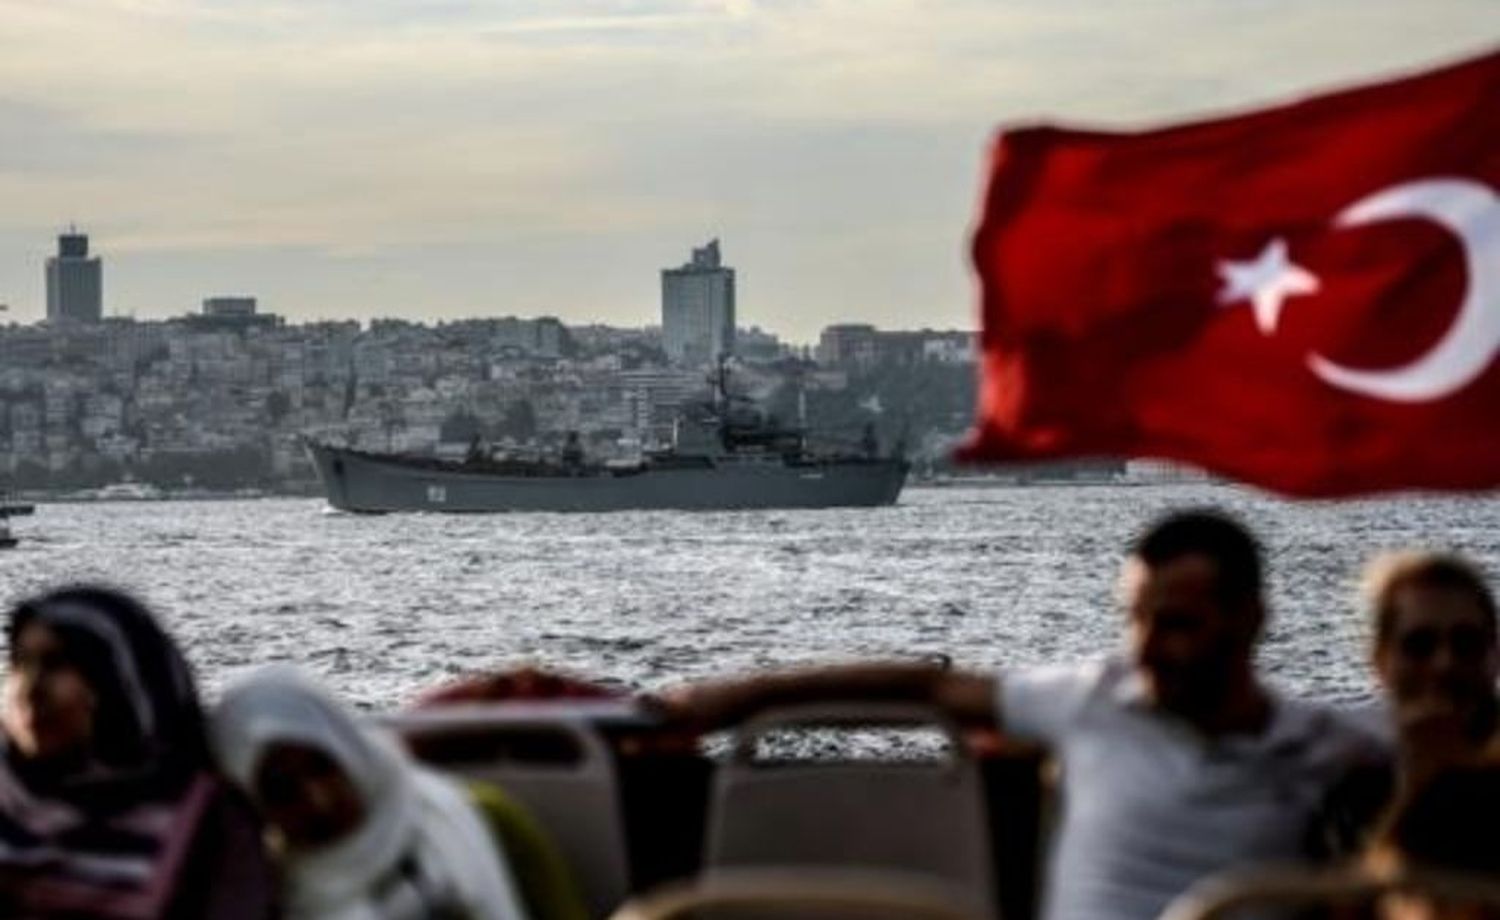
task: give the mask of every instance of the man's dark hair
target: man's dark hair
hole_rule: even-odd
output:
[[[1186,556],[1197,555],[1211,559],[1217,566],[1217,593],[1224,602],[1232,604],[1259,599],[1262,590],[1263,567],[1260,547],[1247,528],[1231,516],[1213,509],[1193,509],[1173,513],[1157,521],[1140,536],[1131,552],[1149,567],[1156,568]]]
[[[1485,628],[1492,642],[1497,638],[1497,604],[1483,574],[1473,563],[1455,554],[1418,551],[1389,555],[1376,559],[1367,570],[1364,589],[1372,612],[1377,645],[1383,645],[1394,632],[1398,611],[1395,599],[1400,590],[1409,587],[1457,591],[1467,594],[1473,599],[1483,615]]]

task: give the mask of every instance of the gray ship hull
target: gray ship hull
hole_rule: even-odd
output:
[[[465,513],[502,512],[588,512],[659,509],[714,510],[875,506],[894,504],[904,484],[909,464],[898,459],[841,459],[789,463],[775,457],[727,458],[708,467],[646,467],[639,470],[589,470],[578,475],[512,476],[466,471],[460,465],[418,464],[398,458],[309,443],[308,450],[332,506],[342,510],[371,513],[417,511]]]

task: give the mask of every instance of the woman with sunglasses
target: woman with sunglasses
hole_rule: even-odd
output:
[[[1370,765],[1348,776],[1330,799],[1325,833],[1332,848],[1349,854],[1359,849],[1393,800],[1445,769],[1500,750],[1500,700],[1495,683],[1500,676],[1500,640],[1495,599],[1478,567],[1462,557],[1445,553],[1411,552],[1378,558],[1367,571],[1365,592],[1372,616],[1374,670],[1386,695],[1396,743],[1396,763]]]
[[[1406,780],[1417,781],[1457,760],[1470,758],[1495,742],[1500,719],[1496,688],[1500,667],[1496,602],[1482,574],[1471,562],[1453,555],[1434,553],[1409,553],[1377,560],[1368,579],[1368,592],[1374,617],[1375,643],[1372,662],[1389,699],[1397,725],[1402,774]]]
[[[225,769],[261,809],[283,869],[285,906],[289,917],[340,920],[446,918],[509,920],[525,916],[516,888],[488,830],[461,787],[415,765],[391,738],[373,729],[291,667],[273,665],[226,692],[214,717],[213,740]]]
[[[272,915],[273,886],[252,810],[212,773],[201,710],[192,677],[178,649],[141,604],[120,592],[96,587],[70,587],[22,602],[10,612],[7,626],[9,662],[0,714],[4,748],[0,761],[0,916],[108,918],[260,918]]]

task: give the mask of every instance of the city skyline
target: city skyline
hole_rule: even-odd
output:
[[[75,220],[108,264],[104,313],[156,320],[184,314],[215,292],[248,291],[289,321],[391,317],[428,321],[500,315],[557,316],[565,322],[649,326],[659,311],[658,271],[693,241],[722,237],[740,273],[739,319],[807,344],[830,323],[973,328],[975,307],[965,251],[987,140],[997,125],[1041,118],[1135,127],[1234,109],[1477,53],[1500,33],[1500,8],[1485,0],[1300,4],[1279,0],[1240,4],[1164,0],[1126,5],[828,0],[820,3],[569,0],[536,14],[515,3],[459,4],[380,0],[364,4],[74,0],[46,5],[0,0],[8,31],[0,40],[0,201],[0,295],[10,322],[35,323],[46,312],[42,266],[57,233]]]
[[[72,224],[57,236],[57,253],[46,258],[45,266],[48,312],[34,323],[9,321],[11,327],[65,330],[61,327],[96,326],[106,320],[153,323],[209,320],[227,328],[270,327],[289,325],[355,322],[363,328],[390,321],[440,325],[492,321],[552,322],[578,328],[607,328],[653,332],[660,336],[669,359],[678,364],[711,364],[710,354],[736,355],[735,339],[741,335],[756,337],[809,353],[826,346],[829,335],[845,330],[876,332],[875,327],[855,317],[821,327],[813,341],[801,342],[782,338],[776,330],[753,323],[737,324],[734,307],[734,269],[723,264],[717,237],[701,247],[692,247],[689,261],[680,266],[661,269],[662,287],[661,314],[656,321],[635,325],[612,324],[584,316],[565,323],[553,314],[529,316],[502,314],[434,318],[391,316],[290,318],[259,310],[259,297],[245,293],[204,295],[193,309],[167,315],[142,317],[124,313],[104,314],[99,307],[103,292],[100,254],[90,252],[89,235]],[[67,274],[64,263],[87,263],[88,288],[81,316],[64,306],[59,280]],[[899,335],[912,332],[977,334],[977,329],[927,327],[889,330]],[[713,281],[705,290],[696,289],[705,277]],[[690,357],[683,349],[691,342],[694,350]],[[688,291],[679,290],[686,279]]]

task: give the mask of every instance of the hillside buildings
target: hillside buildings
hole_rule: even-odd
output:
[[[819,365],[862,371],[867,371],[884,366],[908,366],[931,362],[946,364],[966,364],[976,361],[977,338],[972,332],[918,330],[882,331],[869,324],[836,324],[823,328],[815,353]]]

